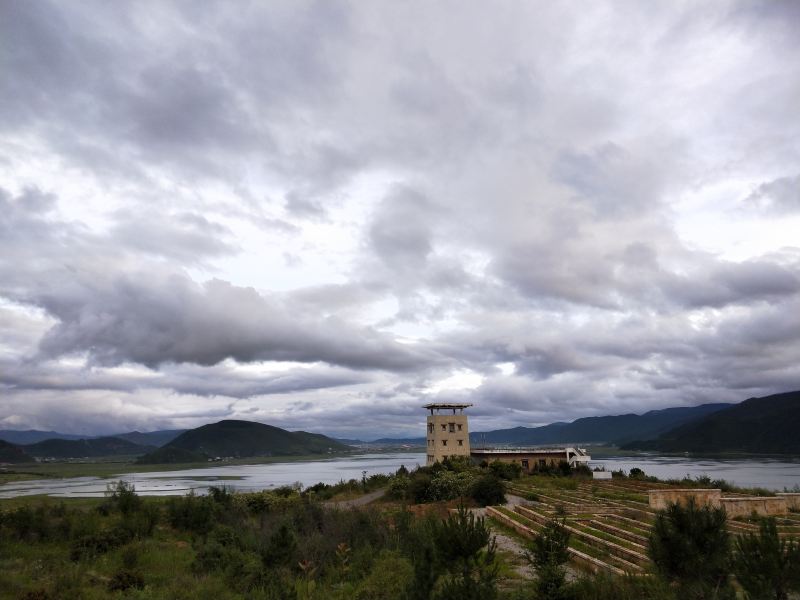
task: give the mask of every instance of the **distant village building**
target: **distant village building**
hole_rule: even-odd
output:
[[[548,467],[555,467],[564,461],[574,468],[581,464],[587,465],[591,458],[584,449],[573,447],[521,448],[523,447],[507,448],[487,447],[471,449],[469,437],[468,417],[463,411],[473,404],[449,403],[433,403],[423,406],[429,413],[427,420],[427,457],[426,464],[430,465],[451,457],[468,456],[477,462],[485,461],[490,462],[497,461],[519,464],[524,472],[529,473],[537,469]]]

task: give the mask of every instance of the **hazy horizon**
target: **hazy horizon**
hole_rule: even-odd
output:
[[[0,2],[0,378],[0,429],[36,429],[75,433],[192,428],[211,421],[239,418],[345,438],[418,436],[425,420],[425,402],[472,402],[471,430],[480,431],[708,403],[733,402],[800,388],[800,35],[800,3],[739,1],[667,3],[623,2],[470,3],[184,2],[41,2]]]

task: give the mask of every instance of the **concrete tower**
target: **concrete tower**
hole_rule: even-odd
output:
[[[463,413],[463,409],[472,406],[471,404],[433,403],[424,406],[430,413],[427,418],[427,466],[439,461],[447,457],[462,456],[470,457],[470,448],[468,422],[468,416]]]

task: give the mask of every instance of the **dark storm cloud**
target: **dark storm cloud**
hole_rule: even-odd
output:
[[[203,397],[218,396],[241,399],[261,396],[331,388],[366,383],[371,379],[363,373],[316,365],[286,370],[278,373],[244,373],[226,364],[204,367],[192,365],[168,365],[157,371],[130,371],[109,373],[105,370],[59,364],[55,361],[27,361],[22,364],[0,361],[3,377],[0,384],[11,390],[57,390],[68,391],[111,390],[123,392],[133,392],[139,390],[163,390]]]
[[[36,301],[60,322],[44,336],[41,345],[42,354],[52,357],[86,351],[100,365],[115,365],[129,360],[152,367],[169,362],[188,362],[211,366],[229,357],[241,362],[268,360],[309,362],[321,361],[361,369],[384,369],[401,371],[422,368],[437,357],[405,347],[368,328],[356,328],[334,317],[318,320],[297,313],[281,302],[265,298],[251,288],[241,288],[216,279],[200,285],[181,275],[140,272],[101,280],[84,280],[75,294],[65,297],[52,293]]]
[[[43,356],[52,357],[86,352],[97,365],[116,365],[128,361],[155,367],[166,362],[212,365],[231,357],[241,362],[268,360],[311,362],[322,361],[360,369],[384,369],[402,371],[425,368],[443,360],[432,352],[398,344],[389,337],[367,327],[357,327],[336,316],[324,317],[301,313],[288,297],[266,297],[253,290],[215,279],[199,285],[183,273],[140,258],[133,263],[117,248],[111,256],[99,256],[112,247],[106,238],[85,234],[79,225],[44,220],[41,213],[50,207],[50,201],[39,192],[29,190],[15,199],[5,192],[0,198],[0,227],[9,234],[4,240],[5,260],[0,259],[1,293],[13,300],[42,308],[59,321],[41,339],[40,350]],[[181,235],[182,229],[165,236],[160,225],[147,231],[157,240],[181,250],[168,253],[173,256],[197,251],[197,235]],[[133,244],[133,251],[158,252],[158,246],[146,238]],[[186,225],[215,230],[215,226],[191,216],[182,218]],[[60,256],[64,242],[71,244],[70,256]]]
[[[199,7],[172,4],[149,8],[125,2],[112,6],[96,1],[72,8],[46,1],[39,3],[11,2],[3,3],[0,34],[3,46],[0,91],[6,99],[0,111],[0,121],[8,131],[34,130],[67,160],[93,170],[103,164],[118,175],[140,179],[146,170],[167,168],[195,176],[227,178],[237,161],[256,152],[276,168],[300,179],[316,172],[326,179],[341,161],[342,150],[319,144],[303,157],[288,143],[280,143],[281,129],[292,126],[292,110],[330,100],[328,89],[337,86],[337,67],[329,52],[348,28],[345,8],[314,4],[274,6],[269,11],[255,3],[240,4],[233,19],[223,5]],[[172,26],[183,23],[181,30],[168,33]]]

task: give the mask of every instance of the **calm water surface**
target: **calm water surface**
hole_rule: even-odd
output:
[[[652,475],[663,479],[682,478],[687,475],[693,478],[708,476],[712,479],[723,479],[741,487],[757,487],[780,491],[786,488],[791,489],[800,485],[800,459],[784,459],[780,460],[760,459],[708,459],[654,456],[637,456],[635,457],[604,457],[590,463],[592,467],[603,465],[606,470],[622,469],[626,472],[635,467],[642,469],[648,475]]]
[[[200,469],[125,474],[111,479],[88,477],[17,482],[0,485],[0,498],[40,494],[58,497],[102,497],[110,480],[123,480],[134,484],[138,493],[145,495],[181,495],[193,490],[197,493],[205,493],[210,486],[226,485],[241,491],[261,490],[299,482],[306,487],[318,482],[336,483],[341,480],[360,479],[365,470],[367,475],[395,472],[401,464],[410,469],[425,463],[425,453],[378,453],[310,461],[248,465],[219,466]],[[714,479],[723,479],[743,487],[761,487],[778,491],[800,485],[800,460],[708,460],[677,457],[637,456],[633,457],[605,457],[591,462],[592,467],[603,465],[608,470],[622,469],[626,472],[635,467],[661,478],[681,478],[687,475],[694,477],[706,475]]]
[[[425,463],[425,453],[383,453],[331,458],[319,460],[251,465],[233,465],[184,470],[143,473],[130,473],[107,479],[93,477],[35,480],[0,485],[0,498],[39,494],[45,494],[56,497],[102,497],[110,481],[123,480],[134,484],[137,492],[142,495],[183,495],[193,490],[197,493],[205,493],[209,487],[225,485],[241,491],[253,491],[288,485],[298,482],[306,487],[319,482],[333,484],[341,480],[360,479],[364,470],[368,476],[380,473],[393,473],[403,464],[410,470]]]

